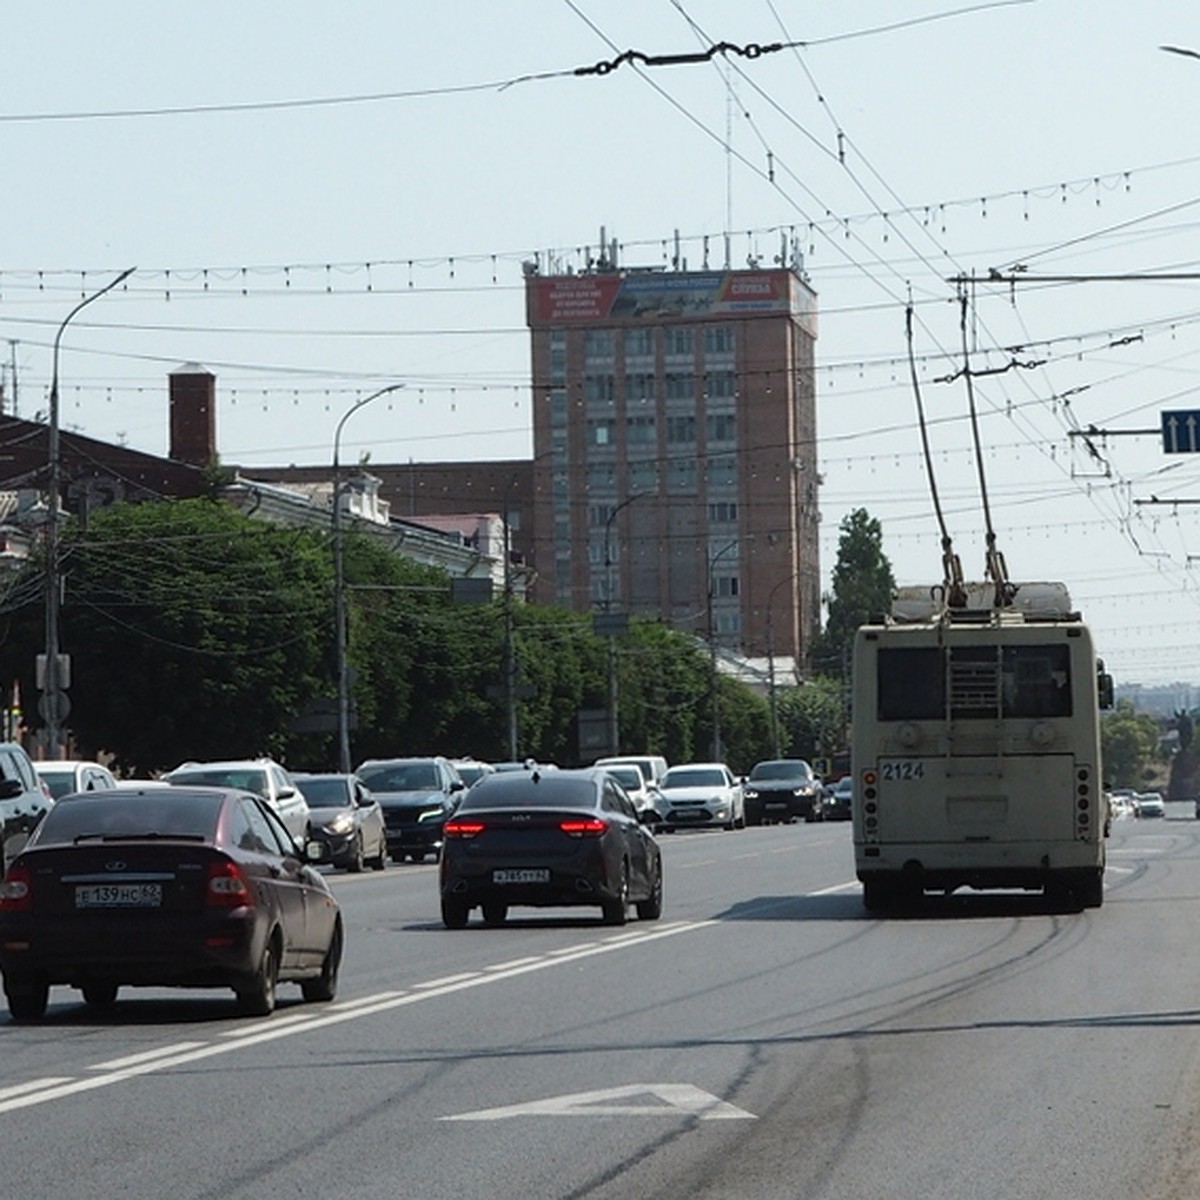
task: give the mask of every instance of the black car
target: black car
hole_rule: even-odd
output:
[[[607,924],[624,924],[630,902],[641,919],[656,920],[662,913],[663,879],[660,847],[638,816],[631,800],[605,769],[591,769],[498,773],[480,780],[465,795],[455,814],[447,821],[440,870],[441,915],[446,928],[460,929],[466,925],[472,908],[480,907],[486,924],[502,924],[513,905],[542,907],[598,905]]]
[[[369,760],[360,765],[355,773],[373,793],[383,809],[389,853],[398,863],[408,857],[414,862],[422,862],[428,855],[436,856],[441,848],[443,826],[465,789],[462,779],[448,760],[439,756]]]
[[[267,1015],[274,1009],[278,982],[298,982],[306,1001],[332,1000],[336,992],[344,932],[338,905],[324,878],[303,860],[300,849],[264,799],[237,789],[180,786],[152,788],[130,786],[66,796],[51,808],[0,882],[0,966],[10,1014],[18,1022],[43,1016],[52,984],[77,987],[90,1007],[110,1008],[121,986],[231,987],[247,1015]],[[319,858],[320,845],[307,849]]]
[[[746,824],[757,825],[773,822],[789,822],[797,818],[810,822],[822,819],[822,785],[807,761],[800,759],[763,760],[754,766],[744,786]]]
[[[376,798],[356,774],[318,773],[293,773],[292,777],[303,792],[309,805],[309,837],[327,847],[329,861],[352,872],[361,872],[366,864],[381,870],[387,866],[388,852],[383,812]]]

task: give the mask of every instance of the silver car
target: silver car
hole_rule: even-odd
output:
[[[307,838],[309,823],[309,806],[302,792],[288,773],[281,765],[268,758],[259,759],[199,762],[187,762],[162,777],[168,784],[231,787],[256,793],[264,798],[274,809],[293,838],[302,841]]]

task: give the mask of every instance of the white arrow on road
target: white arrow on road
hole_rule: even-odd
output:
[[[439,1118],[445,1121],[490,1121],[526,1116],[606,1117],[611,1116],[677,1116],[682,1113],[703,1120],[756,1119],[755,1115],[691,1085],[685,1084],[633,1084],[615,1088],[570,1094],[503,1107],[482,1110]],[[653,1103],[629,1103],[637,1098],[654,1099]]]

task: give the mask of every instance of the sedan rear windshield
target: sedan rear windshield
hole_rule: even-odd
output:
[[[299,777],[296,781],[310,807],[328,808],[333,807],[349,807],[351,803],[346,781],[340,778]]]
[[[176,770],[165,777],[173,785],[179,784],[236,788],[256,793],[265,797],[269,794],[265,773],[260,770],[230,769],[215,769]]]
[[[436,766],[431,763],[411,763],[407,764],[383,764],[374,767],[363,766],[357,773],[366,785],[375,792],[438,790],[441,785]]]
[[[173,789],[158,789],[143,794],[119,795],[110,790],[64,799],[49,810],[34,834],[38,845],[67,844],[90,839],[103,840],[155,836],[159,837],[213,840],[223,795],[208,793],[181,793]]]
[[[573,778],[566,772],[555,772],[544,775],[502,773],[486,777],[465,793],[457,811],[461,813],[468,810],[502,807],[543,807],[592,808],[596,805],[597,789],[595,783],[588,778]]]

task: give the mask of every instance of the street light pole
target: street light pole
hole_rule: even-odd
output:
[[[105,286],[81,300],[67,315],[58,328],[53,343],[52,374],[49,404],[48,471],[48,509],[45,535],[46,557],[45,580],[45,659],[43,683],[43,715],[46,725],[46,755],[49,760],[58,760],[61,755],[62,726],[66,716],[66,699],[62,686],[59,640],[61,584],[58,568],[58,530],[61,484],[59,377],[59,361],[61,341],[69,323],[82,309],[118,286],[134,273],[137,268],[128,268]]]
[[[710,684],[712,708],[712,761],[722,761],[722,747],[716,640],[714,617],[715,568],[722,557],[730,551],[738,549],[739,541],[735,539],[728,543],[709,560],[707,585],[707,617],[710,663]]]
[[[404,387],[403,383],[389,385],[357,400],[343,415],[337,423],[333,446],[332,469],[332,531],[334,578],[335,664],[337,680],[337,722],[339,771],[345,775],[351,771],[350,734],[349,671],[347,648],[347,633],[341,507],[341,485],[339,455],[342,430],[349,418],[367,404],[383,395],[396,391]]]
[[[607,653],[607,733],[608,755],[620,754],[619,737],[618,698],[615,635],[610,626],[605,632],[608,640]],[[614,562],[611,550],[611,536],[614,520],[623,509],[647,493],[634,493],[616,505],[606,518],[604,537],[605,594],[604,609],[606,617],[611,615],[614,589]]]

